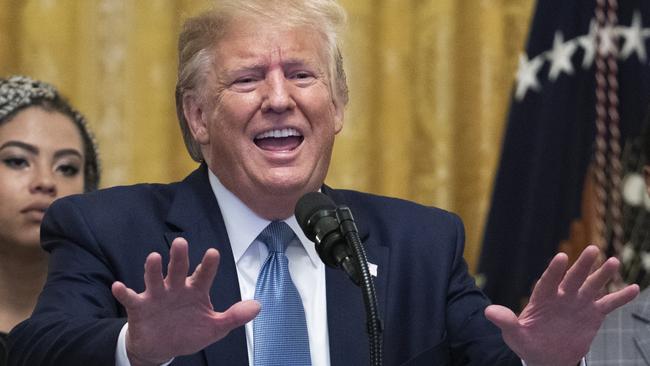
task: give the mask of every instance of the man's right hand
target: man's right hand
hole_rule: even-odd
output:
[[[251,321],[260,311],[260,304],[252,300],[236,303],[223,313],[215,312],[210,300],[209,291],[217,271],[220,256],[216,249],[207,250],[201,262],[191,276],[187,276],[189,265],[187,240],[176,237],[171,246],[167,277],[162,277],[162,259],[158,253],[150,253],[145,262],[145,291],[139,294],[118,281],[112,284],[112,292],[115,297],[126,309],[128,316],[128,329],[126,335],[126,351],[132,366],[159,365],[168,361],[173,357],[195,353],[226,336],[230,331]]]

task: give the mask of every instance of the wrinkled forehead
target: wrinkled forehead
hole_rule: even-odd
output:
[[[313,56],[326,61],[328,57],[327,37],[323,31],[314,25],[306,23],[294,23],[251,16],[241,16],[230,20],[221,35],[214,43],[214,49],[219,52],[221,57],[226,57],[237,48],[241,52],[246,52],[250,54],[257,53],[263,50],[274,56],[291,53],[313,54]]]
[[[319,63],[323,69],[327,69],[328,59],[324,39],[315,29],[303,26],[291,27],[273,24],[268,25],[264,24],[260,25],[251,23],[245,24],[240,23],[235,25],[216,43],[214,53],[217,58],[215,61],[219,64],[230,64],[228,61],[243,60],[272,63],[281,62],[298,62]]]

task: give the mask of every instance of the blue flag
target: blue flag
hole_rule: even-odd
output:
[[[513,92],[498,171],[496,176],[491,208],[486,222],[479,273],[484,280],[483,288],[493,302],[518,310],[554,254],[561,240],[567,239],[571,221],[579,217],[585,174],[593,156],[595,135],[595,68],[596,38],[595,0],[539,0],[536,6],[525,54],[521,56]],[[619,0],[618,25],[605,29],[605,40],[619,38],[618,72],[622,143],[640,134],[650,98],[650,71],[648,51],[650,40],[650,0]]]

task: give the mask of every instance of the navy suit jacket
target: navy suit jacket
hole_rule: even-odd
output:
[[[117,279],[138,292],[144,291],[143,265],[148,254],[155,251],[162,255],[164,268],[169,258],[169,246],[175,237],[182,236],[188,240],[191,271],[197,265],[208,248],[215,247],[221,252],[221,263],[211,291],[211,299],[216,311],[222,311],[241,299],[235,264],[221,213],[208,180],[207,168],[203,165],[181,182],[166,185],[148,184],[114,188],[57,200],[48,211],[42,227],[42,245],[51,254],[48,278],[32,317],[16,327],[11,334],[10,365],[114,365],[114,353],[119,331],[127,319],[125,310],[112,296],[110,286]],[[323,187],[323,191],[337,203],[347,205],[354,213],[369,262],[376,264],[378,269],[375,285],[384,328],[384,365],[520,365],[519,361],[503,342],[499,330],[486,320],[483,313],[488,301],[468,274],[463,257],[464,231],[459,217],[444,211],[401,200]],[[332,366],[369,364],[369,355],[362,293],[341,270],[326,268],[327,312]],[[176,358],[172,365],[248,365],[245,331],[240,327],[221,340],[195,354]]]

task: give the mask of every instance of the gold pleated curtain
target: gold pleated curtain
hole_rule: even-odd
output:
[[[476,264],[508,107],[509,97],[519,55],[523,49],[534,0],[340,0],[350,16],[343,49],[351,94],[344,130],[338,137],[327,183],[334,187],[355,189],[404,198],[456,212],[463,218],[467,231],[466,257],[472,269]],[[176,66],[176,39],[182,20],[210,5],[208,0],[0,0],[0,75],[24,74],[53,83],[87,116],[99,143],[103,168],[102,187],[143,182],[168,182],[181,179],[196,166],[185,152],[175,115],[173,95]]]

